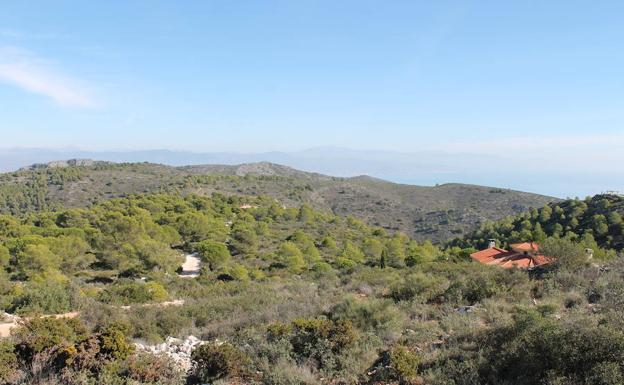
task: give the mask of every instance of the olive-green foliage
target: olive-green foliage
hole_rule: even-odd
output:
[[[348,260],[355,263],[355,264],[364,262],[364,254],[357,246],[352,243],[348,241],[345,245],[339,257]]]
[[[469,335],[460,337],[471,341],[481,347],[479,354],[470,350],[460,353],[449,351],[449,355],[436,360],[435,365],[439,365],[444,377],[456,379],[465,378],[473,378],[477,383],[527,385],[540,383],[553,384],[557,383],[576,384],[615,384],[623,382],[624,364],[624,335],[621,331],[590,323],[563,323],[549,317],[545,317],[533,312],[518,315],[513,323],[495,328],[473,336]]]
[[[390,296],[396,301],[408,301],[418,299],[424,302],[428,302],[433,300],[443,294],[450,283],[442,277],[437,277],[433,275],[429,275],[418,272],[406,276],[403,281],[394,285],[391,289]]]
[[[158,194],[128,197],[104,202],[87,209],[64,209],[54,212],[42,212],[22,218],[0,217],[0,258],[6,279],[2,284],[2,305],[12,311],[53,313],[73,310],[87,296],[113,305],[159,301],[168,297],[166,288],[153,287],[158,295],[146,290],[151,286],[130,281],[145,277],[158,282],[168,274],[173,275],[182,262],[182,255],[175,248],[197,251],[207,266],[216,273],[244,281],[248,279],[264,279],[267,275],[293,273],[327,274],[335,270],[350,271],[365,264],[378,264],[380,249],[388,255],[388,266],[402,267],[405,255],[437,248],[426,243],[418,244],[403,236],[389,236],[383,231],[369,228],[355,218],[345,219],[303,207],[296,213],[280,207],[273,199],[262,197],[247,200],[252,208],[240,210],[241,198],[217,195],[206,197]],[[88,280],[95,282],[85,292],[79,288]],[[412,259],[410,265],[418,264],[429,257]],[[9,284],[13,279],[21,284]],[[274,269],[282,265],[286,270]],[[96,282],[107,282],[103,287]]]
[[[248,368],[250,361],[249,357],[242,351],[228,343],[221,344],[207,344],[198,346],[191,354],[191,358],[194,364],[192,375],[193,380],[199,383],[205,383],[224,378],[244,378],[248,373]]]
[[[557,265],[565,269],[575,270],[579,268],[588,262],[588,258],[582,245],[573,242],[567,239],[555,238],[549,238],[540,243],[540,252],[554,259]]]
[[[294,273],[301,273],[306,266],[306,262],[304,256],[302,252],[295,243],[288,241],[283,243],[282,243],[278,252],[279,257],[281,258],[283,262],[288,268],[288,269]]]
[[[11,312],[48,313],[79,309],[86,325],[71,326],[76,320],[59,320],[65,323],[21,329],[0,352],[0,361],[33,383],[130,384],[140,383],[179,384],[187,379],[173,369],[166,358],[134,353],[127,336],[157,344],[169,336],[183,337],[191,334],[210,341],[227,341],[222,349],[201,354],[203,369],[188,381],[245,382],[262,384],[341,383],[522,384],[538,378],[544,383],[588,384],[621,382],[620,333],[623,329],[624,265],[612,252],[597,249],[603,222],[618,226],[622,219],[599,211],[590,217],[596,233],[571,237],[559,222],[551,228],[539,221],[559,221],[569,212],[563,207],[526,213],[518,224],[518,234],[538,236],[543,247],[559,259],[563,268],[526,271],[493,267],[470,262],[468,248],[448,247],[444,252],[430,242],[416,242],[401,234],[368,227],[361,220],[336,216],[307,207],[285,208],[272,198],[216,195],[209,197],[158,194],[131,196],[95,204],[85,209],[57,209],[18,217],[0,216],[0,303]],[[175,273],[182,261],[182,251],[198,253],[204,264],[201,276],[194,279],[181,278]],[[587,247],[595,249],[595,263],[562,263]],[[516,363],[533,377],[504,377],[509,365]],[[50,378],[32,372],[33,367],[47,368]],[[598,204],[607,211],[617,208],[616,201]],[[536,359],[543,353],[553,364],[543,364]],[[244,182],[270,183],[252,176]],[[537,336],[548,336],[556,342],[542,342]],[[161,302],[181,298],[173,307]],[[212,184],[212,179],[198,175],[197,179]],[[292,190],[293,195],[305,193],[305,188]],[[614,340],[611,350],[606,347],[606,339]],[[560,237],[543,237],[556,230]],[[27,359],[39,360],[28,369]],[[580,347],[590,346],[590,353],[583,353]],[[194,187],[195,177],[184,181]],[[235,178],[218,181],[236,184]],[[558,357],[554,345],[563,346]],[[569,335],[575,327],[581,336]]]
[[[134,351],[134,346],[128,343],[126,337],[124,328],[112,323],[99,336],[101,346],[100,351],[101,353],[113,358],[123,360],[129,357]]]
[[[16,380],[18,367],[19,364],[18,357],[15,353],[15,349],[14,345],[7,341],[0,341],[0,383],[11,383]]]
[[[6,384],[21,383],[35,384],[44,382],[53,384],[62,383],[74,384],[85,383],[126,383],[122,380],[128,377],[148,383],[171,384],[181,385],[183,376],[169,363],[151,359],[140,359],[144,366],[141,370],[137,366],[138,357],[134,357],[134,346],[126,339],[126,329],[116,324],[110,324],[98,332],[91,330],[79,319],[72,319],[48,317],[30,319],[14,331],[12,339],[0,343],[0,379]]]
[[[253,254],[257,251],[258,245],[258,237],[251,225],[245,222],[241,222],[236,224],[233,228],[231,235],[232,236],[231,243],[234,250],[237,254]]]
[[[186,242],[198,242],[207,239],[218,241],[224,241],[227,233],[227,228],[223,223],[205,214],[204,212],[189,211],[179,216],[174,224],[175,227]]]
[[[249,280],[249,272],[246,267],[241,264],[235,263],[229,269],[229,275],[236,280],[241,281],[245,281]]]
[[[572,199],[555,204],[551,204],[539,209],[506,218],[498,222],[485,224],[478,230],[463,238],[450,242],[454,245],[465,247],[472,246],[480,249],[487,246],[488,239],[496,239],[503,243],[503,247],[507,243],[530,241],[542,242],[546,237],[568,238],[579,242],[585,247],[594,248],[597,257],[612,257],[612,254],[605,256],[597,248],[620,250],[624,249],[624,226],[621,218],[624,213],[624,197],[616,195],[597,195],[584,200]]]
[[[168,298],[168,294],[165,288],[157,282],[149,282],[145,283],[131,280],[120,280],[113,284],[100,293],[99,298],[102,302],[114,304],[126,305],[140,303],[145,303],[153,301],[158,302],[162,302]]]
[[[268,328],[268,337],[272,342],[283,341],[288,342],[291,353],[299,363],[314,363],[318,369],[331,370],[340,369],[340,355],[357,341],[358,335],[351,322],[347,320],[334,321],[326,319],[297,318],[289,324],[275,323]]]
[[[405,266],[405,252],[404,239],[398,237],[394,237],[387,241],[385,247],[386,253],[384,257],[385,261],[385,265],[398,268]]]
[[[5,268],[8,264],[10,261],[10,255],[9,251],[5,246],[1,245],[0,246],[0,267]]]
[[[12,302],[9,306],[9,311],[24,314],[34,313],[51,314],[58,314],[68,312],[74,307],[77,294],[74,292],[75,288],[69,285],[49,279],[49,280],[34,282],[25,289],[21,294],[14,297]]]
[[[394,371],[400,381],[406,382],[415,379],[418,370],[418,366],[420,359],[418,355],[401,345],[397,345],[392,348],[389,353],[390,362],[390,366]]]
[[[315,209],[328,210],[345,215],[356,215],[368,223],[406,232],[420,240],[430,239],[437,243],[473,229],[475,218],[498,218],[502,215],[511,215],[532,206],[541,206],[553,198],[536,195],[486,187],[451,184],[432,187],[402,185],[365,178],[337,178],[305,173],[275,165],[261,165],[257,175],[253,170],[258,165],[171,167],[156,164],[138,163],[115,164],[104,162],[96,162],[91,166],[71,165],[67,167],[40,167],[0,175],[0,213],[22,214],[29,212],[62,208],[67,206],[88,207],[94,203],[134,194],[163,192],[186,195],[198,192],[207,195],[214,193],[251,196],[268,195],[275,204],[268,208],[268,216],[283,215],[285,210],[293,220],[298,216],[303,203]],[[230,212],[238,213],[238,206],[249,202],[239,198],[239,205],[230,208]],[[267,175],[265,167],[270,169],[271,175]],[[57,172],[67,176],[58,177]],[[238,175],[241,170],[247,175]]]
[[[378,384],[395,383],[405,385],[421,383],[418,377],[418,368],[420,361],[420,356],[409,348],[401,344],[396,344],[389,349],[382,352],[377,360],[369,370],[367,374],[370,376],[370,383]]]
[[[198,243],[195,249],[199,254],[203,262],[207,263],[212,270],[215,270],[227,263],[231,258],[230,252],[229,251],[224,243],[214,241],[210,240],[205,240]]]
[[[35,354],[60,345],[72,345],[82,340],[87,337],[88,331],[85,325],[79,319],[68,319],[49,317],[43,318],[34,318],[29,320],[21,327],[12,332],[15,338],[18,342],[17,347],[19,354],[26,358],[31,358]]]
[[[120,377],[124,378],[128,378],[140,384],[178,385],[182,385],[186,383],[183,371],[171,360],[166,356],[155,355],[147,353],[142,353],[130,356],[122,367],[120,373]]]
[[[385,339],[393,339],[393,333],[400,333],[405,321],[405,315],[401,313],[391,300],[387,299],[379,299],[363,302],[353,298],[347,298],[346,300],[336,305],[330,312],[331,318],[335,320],[340,320],[349,322],[355,326],[360,330],[367,332],[371,332]]]

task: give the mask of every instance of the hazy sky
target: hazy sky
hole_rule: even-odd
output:
[[[363,1],[257,1],[3,1],[0,12],[0,147],[78,147],[88,149],[136,149],[165,148],[201,151],[252,151],[295,150],[317,146],[339,146],[351,148],[413,151],[434,149],[454,152],[507,153],[519,160],[577,162],[589,169],[606,165],[620,171],[624,150],[624,1]]]

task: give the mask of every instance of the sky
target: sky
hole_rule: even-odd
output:
[[[332,0],[262,1],[24,1],[4,0],[0,14],[0,148],[33,147],[108,150],[159,149],[244,152],[295,151],[322,146],[405,152],[434,151],[504,156],[516,167],[544,167],[561,177],[572,166],[584,173],[623,176],[624,149],[624,1],[537,1],[404,1]],[[604,179],[604,189],[624,187]]]

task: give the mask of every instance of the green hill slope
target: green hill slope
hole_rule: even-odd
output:
[[[540,241],[546,236],[567,237],[578,239],[584,237],[593,238],[601,248],[620,250],[624,249],[624,223],[622,219],[624,215],[624,197],[617,195],[597,195],[584,200],[573,199],[547,205],[539,209],[534,209],[522,214],[506,218],[500,221],[482,225],[480,229],[461,239],[454,240],[451,244],[463,247],[471,247],[481,248],[485,247],[488,239],[495,239],[507,243],[533,240]]]
[[[341,215],[354,215],[367,223],[393,231],[399,230],[419,240],[430,239],[436,242],[444,241],[475,229],[484,221],[495,220],[552,202],[558,199],[535,194],[470,185],[448,184],[430,187],[396,184],[368,177],[340,178],[305,172],[269,163],[258,163],[235,166],[202,166],[172,167],[148,163],[125,164],[87,161],[56,163],[52,167],[46,165],[0,175],[0,212],[17,214],[27,211],[65,207],[84,207],[103,200],[139,193],[154,192],[179,192],[185,194],[193,193],[203,195],[215,192],[240,195],[270,195],[290,208],[306,202],[317,209]]]
[[[144,194],[101,202],[87,207],[35,212],[20,216],[0,215],[0,309],[11,314],[0,322],[0,333],[10,324],[11,338],[0,339],[0,384],[109,384],[178,385],[186,383],[222,383],[277,385],[331,383],[383,385],[390,384],[457,384],[461,383],[530,385],[549,377],[549,384],[619,384],[624,376],[624,342],[621,279],[624,269],[621,258],[574,265],[556,264],[551,272],[541,276],[455,259],[428,242],[418,243],[401,234],[389,234],[351,217],[345,218],[303,206],[287,209],[270,197],[269,196]],[[202,261],[199,275],[191,277],[177,273],[185,252],[194,252]],[[36,317],[56,313],[59,317]]]

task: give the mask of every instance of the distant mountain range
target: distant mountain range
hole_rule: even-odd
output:
[[[342,177],[365,175],[401,183],[431,186],[446,183],[461,183],[494,186],[561,197],[567,197],[591,195],[607,190],[624,190],[624,183],[611,166],[602,170],[594,168],[591,172],[575,166],[553,166],[551,162],[538,159],[520,150],[507,151],[502,144],[489,154],[476,154],[436,151],[423,151],[412,153],[385,151],[367,151],[330,147],[324,147],[292,152],[239,153],[231,152],[213,152],[205,153],[163,150],[129,151],[87,151],[75,149],[0,149],[0,171],[12,171],[36,163],[46,163],[50,161],[77,158],[85,158],[116,162],[149,162],[174,166],[206,164],[218,164],[233,165],[245,163],[266,162],[281,164],[301,170]],[[553,160],[559,159],[553,153]]]
[[[382,227],[390,231],[402,231],[417,239],[429,239],[439,242],[459,236],[475,229],[486,220],[495,220],[559,200],[552,197],[506,189],[463,184],[444,184],[432,187],[398,184],[366,176],[345,178],[301,171],[285,166],[264,162],[235,165],[206,165],[174,167],[149,163],[130,163],[120,164],[82,160],[69,162],[64,161],[32,166],[19,171],[0,175],[0,212],[19,214],[30,210],[59,209],[66,207],[83,207],[99,201],[138,193],[167,192],[210,194],[268,195],[291,207],[307,203],[316,208],[344,216],[353,215],[369,224]]]

